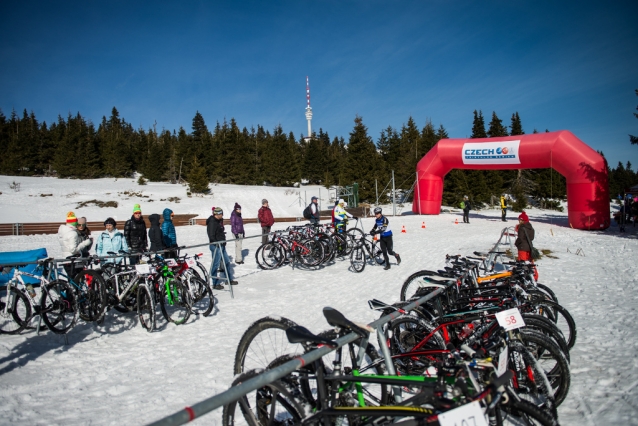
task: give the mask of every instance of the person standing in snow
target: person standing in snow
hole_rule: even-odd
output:
[[[178,247],[176,238],[176,234],[175,227],[172,220],[174,216],[173,210],[166,208],[163,212],[163,218],[164,220],[161,226],[161,230],[163,235],[164,244],[167,249],[176,248]],[[166,257],[170,257],[173,258],[178,256],[178,252],[177,249],[166,252]]]
[[[77,229],[83,241],[90,240],[90,244],[82,250],[81,255],[83,257],[88,257],[90,254],[90,250],[93,244],[93,239],[91,235],[91,232],[87,225],[87,221],[86,217],[78,218],[78,225]]]
[[[223,210],[217,206],[213,211],[213,214],[206,220],[208,237],[210,243],[222,242],[219,244],[210,245],[212,260],[210,274],[213,284],[213,289],[220,290],[225,289],[221,282],[217,277],[219,267],[223,259],[226,272],[231,285],[236,285],[239,283],[234,280],[230,266],[230,260],[226,251],[226,240],[223,222]]]
[[[469,212],[471,208],[471,207],[468,196],[466,195],[465,195],[463,200],[460,204],[462,209],[463,209],[463,222],[469,224]]]
[[[58,240],[60,244],[62,253],[60,254],[65,258],[72,256],[81,255],[83,250],[92,244],[92,240],[83,238],[80,234],[77,229],[78,222],[77,218],[73,212],[67,212],[66,224],[60,225],[58,232]],[[75,268],[72,264],[68,264],[63,266],[70,278],[74,277]]]
[[[235,257],[234,259],[236,264],[243,264],[242,243],[242,239],[244,238],[245,234],[243,223],[243,219],[241,215],[241,206],[237,203],[235,203],[233,211],[230,217],[231,227],[231,231],[235,238]]]
[[[150,227],[148,231],[148,235],[150,242],[150,251],[155,252],[160,251],[166,249],[166,247],[162,230],[160,227],[160,214],[151,214],[148,218],[150,223]],[[164,253],[161,254],[164,255]]]
[[[258,219],[260,223],[262,231],[262,244],[266,244],[268,241],[268,235],[275,221],[267,199],[262,199],[262,206],[258,212]]]
[[[532,242],[534,240],[535,232],[524,210],[518,217],[519,223],[516,227],[517,237],[515,241],[515,245],[518,250],[518,256],[517,260],[522,261],[532,261],[532,256],[531,252],[533,247]]]
[[[500,200],[500,205],[502,212],[502,221],[506,221],[507,206],[507,202],[505,196],[503,195],[501,195]]]
[[[346,222],[347,218],[352,218],[356,219],[356,217],[352,215],[345,210],[345,201],[340,198],[338,203],[335,207],[333,213],[334,211],[335,228],[338,233],[345,232]]]
[[[130,248],[131,253],[142,253],[146,251],[148,246],[146,225],[142,216],[141,208],[139,204],[135,204],[132,217],[125,222],[124,231],[124,235],[129,248]],[[133,255],[131,258],[131,264],[137,263],[138,257]]]
[[[319,225],[320,221],[320,213],[318,203],[318,197],[314,195],[311,199],[311,204],[308,206],[310,215],[309,220],[312,225]]]
[[[110,217],[104,221],[105,231],[101,233],[97,240],[96,247],[96,252],[99,257],[111,256],[110,252],[117,253],[121,250],[124,251],[128,251],[128,246],[123,234],[116,229],[116,221]],[[113,259],[113,263],[121,263],[122,258],[117,258]],[[159,222],[159,215],[158,220]]]
[[[390,266],[388,254],[394,255],[398,265],[402,262],[399,254],[393,251],[393,243],[392,232],[389,225],[389,221],[386,217],[382,215],[382,208],[377,207],[374,209],[375,219],[375,224],[370,233],[370,235],[379,234],[379,244],[382,251],[385,262],[384,270],[389,270]]]

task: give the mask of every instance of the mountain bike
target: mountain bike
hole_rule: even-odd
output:
[[[364,271],[368,259],[374,259],[373,264],[381,265],[385,263],[382,250],[380,248],[377,240],[372,239],[370,234],[364,234],[364,235],[353,248],[350,254],[350,262],[353,270],[358,273]]]
[[[34,273],[30,273],[20,270],[19,267],[15,267],[13,277],[8,281],[6,285],[0,287],[0,333],[5,334],[19,334],[26,328],[34,317],[40,315],[40,301],[36,294],[35,288],[43,288],[50,282],[45,276],[46,274],[44,265],[48,263],[52,259],[43,259],[38,261],[38,265]],[[38,280],[38,283],[25,283],[23,276]]]

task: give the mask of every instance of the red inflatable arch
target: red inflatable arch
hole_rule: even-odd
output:
[[[417,183],[414,194],[413,212],[419,214],[436,215],[440,213],[443,188],[443,178],[451,169],[486,169],[490,170],[552,168],[565,177],[567,182],[568,216],[571,227],[581,229],[605,229],[610,226],[610,213],[607,169],[603,157],[567,130],[546,133],[482,139],[442,139],[417,163]]]

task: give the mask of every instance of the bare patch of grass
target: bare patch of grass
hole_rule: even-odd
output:
[[[90,200],[78,203],[75,208],[78,209],[92,205],[94,205],[101,208],[111,207],[116,208],[118,207],[118,202],[114,201],[108,201],[106,202],[94,199],[95,200]]]

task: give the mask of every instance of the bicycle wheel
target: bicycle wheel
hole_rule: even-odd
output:
[[[508,367],[515,375],[515,380],[512,381],[514,389],[519,397],[543,409],[547,410],[555,417],[557,413],[557,407],[554,398],[552,387],[544,371],[528,348],[521,341],[515,340],[511,340],[508,344]]]
[[[98,271],[90,270],[83,270],[74,277],[74,282],[76,286],[75,290],[76,301],[78,306],[80,318],[87,322],[94,322],[99,321],[103,317],[108,301],[106,294],[106,284],[102,276]]]
[[[539,288],[538,289],[544,292],[550,296],[553,302],[558,303],[559,303],[557,297],[553,291],[547,286],[543,284],[539,283],[538,283],[535,285]]]
[[[214,308],[215,300],[211,289],[207,282],[200,278],[195,276],[188,277],[189,283],[189,287],[191,292],[192,304],[191,308],[193,313],[196,315],[208,316]]]
[[[323,245],[318,241],[312,239],[308,239],[301,242],[301,247],[297,247],[298,254],[302,262],[307,266],[316,266],[322,261],[324,256],[323,249]]]
[[[550,339],[546,336],[532,330],[520,333],[520,338],[530,352],[535,358],[547,377],[551,386],[556,406],[559,406],[564,400],[569,390],[570,384],[570,374],[569,365],[563,353],[557,345]]]
[[[432,271],[423,270],[415,273],[408,277],[405,281],[401,289],[400,294],[400,300],[405,301],[411,298],[420,288],[425,287],[432,287],[433,290],[437,289],[433,287],[425,279],[425,278],[432,275]]]
[[[146,284],[139,284],[137,291],[137,310],[139,321],[143,328],[150,332],[154,331],[156,318],[155,311],[155,306],[154,299],[149,288]]]
[[[234,374],[239,374],[245,371],[258,368],[264,369],[276,358],[282,355],[292,353],[303,354],[305,348],[300,344],[293,344],[289,343],[285,333],[285,330],[298,324],[288,319],[281,317],[276,318],[268,317],[264,317],[251,324],[241,337],[236,352],[234,364]]]
[[[185,323],[190,316],[191,308],[190,296],[187,287],[178,279],[174,278],[170,278],[160,282],[160,300],[161,310],[163,315],[167,321],[172,322],[177,325]]]
[[[330,238],[332,238],[336,253],[336,256],[341,257],[345,256],[348,252],[347,243],[347,237],[341,234],[335,234]]]
[[[5,334],[18,334],[24,330],[28,324],[31,318],[31,307],[26,295],[22,292],[13,287],[2,286],[0,289],[0,333]]]
[[[574,346],[576,339],[577,331],[575,322],[573,318],[567,310],[567,309],[556,303],[548,300],[538,301],[533,302],[533,313],[535,313],[546,317],[556,324],[563,334],[570,349]]]
[[[284,383],[280,381],[274,381],[254,391],[247,393],[238,400],[224,406],[222,414],[222,425],[227,426],[244,423],[237,418],[237,405],[239,405],[245,421],[252,426],[291,425],[300,423],[305,409],[300,406]],[[257,376],[262,370],[250,370],[238,376],[233,382],[231,386],[236,386]]]
[[[205,268],[203,264],[198,261],[196,261],[196,269],[193,270],[196,271],[200,278],[202,278],[205,282],[209,283],[209,272],[207,268]]]
[[[570,362],[569,349],[563,334],[556,325],[545,317],[533,314],[524,314],[523,316],[526,326],[520,330],[524,333],[529,329],[537,331],[548,337],[556,344],[557,344],[561,351],[565,356],[568,362]]]
[[[73,288],[66,281],[56,280],[46,285],[41,288],[40,313],[44,322],[51,331],[57,334],[65,334],[74,326],[77,320],[79,312],[74,294]]]
[[[504,422],[502,424],[526,425],[553,426],[558,426],[557,422],[548,412],[529,402],[521,399],[517,400],[511,398],[507,404],[501,404],[496,408],[501,410],[501,417]]]
[[[383,256],[383,252],[379,246],[378,242],[374,241],[376,242],[373,242],[371,248],[371,252],[373,253],[373,257],[377,265],[382,265],[385,263],[385,259]]]
[[[433,365],[443,357],[447,357],[448,353],[443,339],[439,332],[434,332],[435,328],[432,324],[420,318],[413,316],[405,315],[389,323],[386,329],[386,336],[395,367],[400,374],[417,375],[423,374],[429,366]],[[414,355],[407,355],[414,350],[414,347],[419,344],[431,334],[431,337],[415,351],[428,351],[429,353]]]
[[[359,245],[353,249],[350,255],[350,262],[353,270],[358,273],[362,272],[365,268],[366,264],[366,256],[365,249],[363,245]]]
[[[273,269],[280,266],[283,262],[285,257],[280,245],[275,243],[270,242],[260,246],[257,250],[255,254],[255,258],[258,265],[261,269],[268,270]]]

